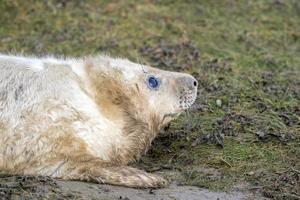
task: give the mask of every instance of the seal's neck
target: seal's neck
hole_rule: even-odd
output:
[[[159,131],[160,128],[159,123],[159,119],[154,115],[150,116],[150,119],[145,122],[141,119],[138,119],[134,117],[134,113],[126,113],[127,115],[125,118],[125,122],[123,127],[122,132],[125,136],[126,140],[126,151],[125,151],[121,154],[117,158],[126,162],[130,162],[138,160],[139,158],[147,152],[153,140],[157,135]]]
[[[135,88],[129,88],[124,86],[118,77],[119,76],[118,71],[113,70],[108,73],[104,73],[97,71],[93,71],[93,66],[88,66],[90,70],[87,71],[88,80],[90,81],[91,95],[97,105],[101,114],[111,122],[114,123],[116,128],[121,128],[121,134],[122,142],[116,145],[112,157],[113,162],[116,164],[126,164],[129,162],[139,159],[149,148],[152,141],[158,134],[160,127],[160,120],[158,115],[150,113],[147,107],[147,100],[143,93]]]

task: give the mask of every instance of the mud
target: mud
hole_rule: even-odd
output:
[[[177,186],[175,183],[166,188],[151,190],[153,189],[137,189],[129,188],[107,185],[100,185],[87,183],[77,182],[61,182],[57,182],[62,188],[70,193],[79,194],[82,198],[87,199],[113,199],[136,200],[175,200],[204,200],[211,199],[234,200],[251,199],[255,199],[255,196],[253,194],[240,192],[236,191],[227,193],[223,192],[214,192],[209,190],[191,186]]]
[[[20,176],[0,176],[0,200],[13,199],[22,199],[26,200],[37,199],[83,199],[112,200],[116,199],[131,200],[175,200],[199,200],[214,199],[231,200],[254,199],[263,199],[252,192],[239,188],[237,188],[229,192],[217,192],[206,189],[193,186],[186,186],[178,184],[174,182],[165,188],[157,189],[138,189],[116,186],[82,182],[76,181],[69,181],[55,180],[48,177]]]

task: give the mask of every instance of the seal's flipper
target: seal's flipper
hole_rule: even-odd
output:
[[[157,188],[166,186],[168,183],[168,181],[162,177],[158,175],[150,173],[134,168],[126,166],[108,167],[100,167],[96,165],[93,166],[89,165],[82,165],[78,164],[72,168],[72,171],[68,172],[66,176],[61,178],[87,181],[91,181],[104,184],[108,184],[139,188]]]

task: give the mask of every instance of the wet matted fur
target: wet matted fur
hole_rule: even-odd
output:
[[[147,151],[151,143],[161,128],[190,106],[195,100],[197,92],[197,82],[193,77],[187,74],[160,70],[147,66],[131,62],[125,59],[117,59],[106,56],[100,56],[79,58],[59,59],[51,57],[40,58],[6,55],[0,55],[0,172],[9,174],[30,175],[41,175],[70,180],[80,180],[134,187],[158,187],[163,186],[168,182],[163,178],[125,165],[136,160]],[[149,84],[149,77],[155,80],[158,85]]]

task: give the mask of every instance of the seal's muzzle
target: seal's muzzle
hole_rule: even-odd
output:
[[[180,92],[179,102],[180,106],[178,106],[182,109],[186,109],[190,107],[194,102],[196,100],[197,94],[197,88],[198,84],[197,80],[193,77],[189,75],[184,75],[186,76],[179,77],[176,81],[180,89],[179,94]]]

